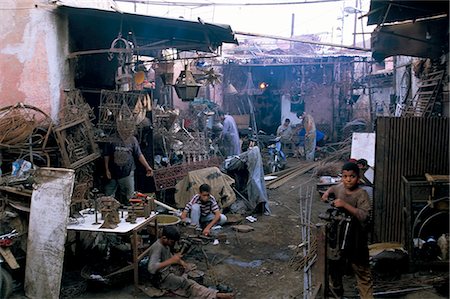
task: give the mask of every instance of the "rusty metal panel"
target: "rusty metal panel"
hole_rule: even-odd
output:
[[[205,160],[187,163],[171,166],[161,168],[154,171],[154,177],[156,189],[158,191],[173,188],[175,187],[176,183],[187,175],[189,171],[201,169],[209,167],[218,167],[222,163],[222,159],[218,157],[212,157],[212,158]]]
[[[405,229],[404,200],[401,195],[402,176],[419,176],[427,173],[449,175],[449,118],[405,118],[383,117],[377,119],[375,159],[374,223],[374,232],[373,239],[377,242],[400,242],[405,244]]]

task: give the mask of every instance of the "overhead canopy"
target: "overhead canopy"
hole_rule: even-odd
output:
[[[423,1],[417,0],[413,1],[393,0],[372,0],[370,6],[370,10],[368,14],[368,20],[367,25],[378,25],[382,23],[389,23],[408,20],[417,20],[415,19],[430,17],[442,14],[448,14],[449,10],[449,5],[448,1],[439,0],[437,1]]]
[[[398,55],[402,55],[418,57],[433,58],[438,58],[443,54],[448,53],[449,48],[448,39],[448,18],[434,19],[417,22],[392,25],[380,26],[372,33],[371,43],[373,57],[377,60],[381,60],[387,57]]]
[[[372,34],[371,42],[372,56],[377,60],[381,60],[389,56],[402,55],[429,58],[436,58],[448,52],[448,37],[449,31],[448,27],[449,17],[448,19],[449,8],[448,1],[430,1],[376,0],[371,0],[370,10],[368,14],[368,25],[379,25]]]
[[[201,21],[197,22],[180,19],[174,19],[117,12],[97,9],[66,6],[59,6],[59,10],[67,14],[69,21],[69,32],[73,41],[70,52],[103,49],[109,49],[113,40],[120,34],[128,40],[133,42],[141,55],[152,55],[158,50],[169,48],[175,48],[180,51],[192,51],[214,52],[224,43],[237,43],[230,26],[206,23]]]

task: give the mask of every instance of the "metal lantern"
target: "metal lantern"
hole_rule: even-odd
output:
[[[189,71],[187,65],[185,65],[185,69],[179,73],[180,74],[176,80],[174,87],[177,95],[182,101],[192,101],[198,94],[199,90],[202,85],[197,83],[194,78],[191,71]]]

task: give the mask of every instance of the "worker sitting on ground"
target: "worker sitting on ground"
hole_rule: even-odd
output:
[[[335,207],[344,209],[346,213],[352,216],[351,228],[349,234],[346,239],[346,245],[341,254],[341,258],[337,260],[329,260],[330,279],[331,289],[340,298],[343,294],[343,288],[342,279],[344,272],[346,259],[350,262],[356,277],[358,290],[361,298],[373,298],[373,282],[369,265],[369,260],[367,228],[371,206],[367,192],[359,187],[358,183],[360,174],[360,170],[355,163],[348,162],[342,166],[342,183],[330,187],[322,196],[322,201],[327,201],[331,193],[334,194],[336,199],[332,203]]]
[[[176,265],[181,265],[185,270],[188,266],[187,263],[182,260],[182,256],[180,253],[172,254],[171,250],[180,238],[180,234],[176,228],[171,226],[164,226],[161,237],[157,241],[153,243],[149,250],[149,259],[148,270],[151,275],[152,284],[156,287],[163,290],[167,290],[184,297],[193,298],[203,298],[207,299],[218,298],[233,298],[233,294],[227,293],[220,293],[216,290],[208,288],[194,281],[183,276],[177,275],[180,271],[176,269]]]
[[[193,196],[191,200],[187,203],[181,215],[181,219],[186,222],[190,222],[192,226],[200,227],[204,227],[203,234],[207,236],[214,225],[218,224],[223,225],[227,220],[225,215],[221,214],[220,209],[216,200],[211,194],[211,187],[207,184],[202,184],[199,188],[199,193]],[[190,219],[186,217],[190,214]]]

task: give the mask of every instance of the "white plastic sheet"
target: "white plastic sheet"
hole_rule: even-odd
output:
[[[64,248],[67,231],[66,229],[69,215],[71,198],[73,190],[75,176],[74,171],[70,169],[54,168],[39,168],[34,175],[36,181],[35,188],[32,195],[29,224],[27,250],[27,258],[25,274],[25,293],[28,298],[36,299],[47,298],[59,298],[64,255]]]

